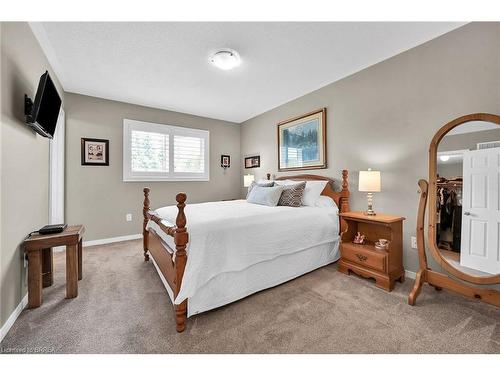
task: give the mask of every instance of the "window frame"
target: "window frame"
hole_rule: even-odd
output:
[[[123,182],[146,181],[210,181],[210,160],[209,131],[205,130],[176,126],[135,120],[123,119]],[[132,172],[131,148],[132,130],[140,131],[151,132],[165,134],[169,135],[169,172]],[[204,145],[204,166],[205,171],[202,173],[174,172],[174,136],[184,136],[201,138],[205,140]]]

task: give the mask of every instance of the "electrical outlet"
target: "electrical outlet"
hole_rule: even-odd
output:
[[[128,222],[132,221],[132,215],[133,214],[129,213],[127,214],[126,215],[126,221]]]
[[[416,249],[417,249],[417,240],[415,236],[411,236],[411,248]]]

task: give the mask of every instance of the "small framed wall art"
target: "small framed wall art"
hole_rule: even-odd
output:
[[[230,155],[221,155],[221,167],[225,169],[229,168],[230,166]]]
[[[102,139],[86,138],[81,138],[81,166],[109,166],[109,140]]]
[[[246,170],[248,168],[256,168],[260,167],[260,155],[255,156],[245,157],[244,162]]]

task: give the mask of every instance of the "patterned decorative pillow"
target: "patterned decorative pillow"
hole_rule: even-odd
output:
[[[253,181],[249,187],[248,186],[247,197],[247,199],[251,191],[255,186],[266,187],[272,187],[275,185],[274,181],[270,181],[266,182],[261,181],[257,182]]]
[[[300,207],[302,203],[303,194],[306,186],[306,182],[301,182],[296,184],[290,185],[283,185],[283,191],[279,200],[278,205],[283,206]]]

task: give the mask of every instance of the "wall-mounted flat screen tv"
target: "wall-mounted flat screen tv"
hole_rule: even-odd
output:
[[[44,137],[53,138],[55,131],[62,101],[52,80],[47,70],[40,78],[39,83],[34,102],[25,94],[25,107],[26,123],[38,133]]]

